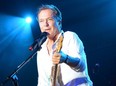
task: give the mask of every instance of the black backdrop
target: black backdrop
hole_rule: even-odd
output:
[[[5,0],[0,0],[0,82],[4,81],[6,77],[14,71],[18,65],[22,62],[32,53],[28,49],[29,45],[33,42],[33,39],[37,37],[40,33],[38,24],[36,20],[35,19],[36,10],[39,5],[44,4],[53,4],[55,5],[61,10],[63,18],[63,27],[64,31],[68,30],[76,32],[82,40],[84,44],[87,57],[88,66],[89,74],[94,84],[94,86],[115,86],[116,84],[116,74],[115,76],[116,71],[115,67],[116,53],[116,6],[116,0],[87,0],[89,1],[83,0],[59,0],[55,1],[51,0],[18,0],[20,1],[12,0],[13,1]],[[36,59],[36,55],[32,60],[21,69],[17,74],[17,75],[19,79],[18,81],[20,86],[36,86],[37,82],[37,74]],[[20,18],[24,18],[27,13],[33,15],[34,19],[32,25],[31,23],[31,28],[21,24],[23,22],[19,22]],[[10,80],[6,85],[7,86],[12,86],[12,84]],[[29,28],[31,33],[27,32],[26,33],[24,29]]]

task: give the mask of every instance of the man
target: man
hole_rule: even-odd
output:
[[[42,47],[40,51],[37,52],[37,58],[38,76],[38,86],[50,86],[54,84],[52,82],[54,79],[52,75],[53,75],[53,69],[54,65],[57,65],[58,67],[57,71],[59,72],[56,74],[57,79],[55,83],[55,86],[92,86],[92,83],[88,75],[87,65],[85,52],[84,51],[84,47],[82,42],[76,33],[69,31],[63,32],[62,27],[62,17],[61,13],[57,7],[53,5],[43,5],[38,9],[37,16],[41,32],[46,32],[48,33],[47,38],[47,40],[43,43],[41,47]],[[62,49],[57,49],[60,37],[61,39],[62,37],[62,41],[60,41],[62,46],[59,47]]]

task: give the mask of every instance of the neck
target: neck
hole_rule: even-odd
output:
[[[59,33],[57,34],[52,37],[48,37],[48,41],[53,42],[55,42],[57,40]]]

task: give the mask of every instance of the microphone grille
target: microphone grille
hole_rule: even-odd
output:
[[[49,34],[46,32],[42,32],[40,36],[40,38],[44,36],[47,36]]]

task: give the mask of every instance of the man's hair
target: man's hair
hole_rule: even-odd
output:
[[[42,5],[42,7],[41,5],[37,11],[37,15],[43,10],[47,9],[51,9],[53,11],[54,15],[54,17],[55,17],[59,20],[61,21],[62,19],[62,15],[60,11],[56,6],[52,5]],[[38,18],[38,17],[37,16],[37,18]]]

